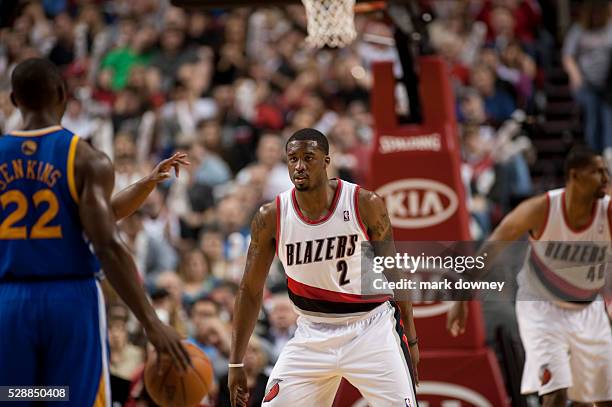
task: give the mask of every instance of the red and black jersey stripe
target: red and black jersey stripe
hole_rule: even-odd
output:
[[[529,258],[529,263],[534,273],[547,290],[560,299],[567,302],[580,303],[589,303],[595,300],[599,291],[587,290],[575,286],[564,280],[553,271],[549,269],[545,263],[538,257],[538,256],[533,249]]]
[[[332,314],[347,314],[371,311],[383,302],[359,303],[336,302],[330,301],[312,299],[300,296],[289,290],[289,296],[295,306],[304,311]]]
[[[301,310],[320,313],[337,314],[344,314],[366,312],[370,311],[391,298],[386,295],[359,295],[332,291],[306,285],[288,277],[288,288],[289,296],[293,303]]]

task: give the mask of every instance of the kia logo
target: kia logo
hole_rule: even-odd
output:
[[[404,179],[391,182],[379,188],[376,193],[384,198],[392,225],[396,227],[411,229],[427,227],[439,224],[450,218],[458,208],[458,199],[456,193],[448,186],[440,182],[428,179]]]

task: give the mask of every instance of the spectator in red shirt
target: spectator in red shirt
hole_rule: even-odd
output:
[[[514,33],[517,39],[525,44],[532,44],[535,40],[537,31],[541,21],[541,10],[536,0],[485,0],[484,4],[477,16],[478,20],[485,22],[488,28],[487,37],[487,41],[494,41],[496,36],[499,34],[494,23],[494,10],[500,6],[506,8],[510,13],[514,20]]]

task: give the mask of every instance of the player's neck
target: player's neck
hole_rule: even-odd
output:
[[[24,124],[22,130],[33,130],[40,129],[48,127],[60,125],[60,120],[58,120],[57,115],[50,112],[22,112],[23,120]]]
[[[572,223],[580,225],[585,223],[591,218],[593,207],[596,199],[592,196],[585,196],[581,194],[573,188],[569,187],[565,188],[564,206],[568,220]]]
[[[317,220],[325,216],[328,212],[332,205],[338,184],[338,180],[328,180],[319,187],[306,191],[302,191],[296,190],[296,199],[302,213],[310,219]]]

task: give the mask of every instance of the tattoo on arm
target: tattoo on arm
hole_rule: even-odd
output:
[[[251,239],[248,251],[245,272],[257,267],[261,267],[261,265],[255,265],[259,262],[269,258],[270,263],[274,255],[274,242],[275,232],[272,227],[273,223],[270,217],[274,218],[274,214],[270,212],[270,207],[267,205],[258,210],[252,220],[251,225]]]
[[[383,214],[378,214],[377,218],[373,224],[370,228],[373,239],[381,241],[388,241],[392,240],[392,228],[388,217],[386,213],[381,213]]]
[[[251,239],[248,250],[246,263],[245,272],[247,272],[252,268],[252,264],[259,255],[260,235],[265,227],[265,221],[263,215],[258,211],[255,215],[251,224]]]
[[[265,222],[264,217],[261,212],[262,211],[258,211],[255,215],[252,222],[251,229],[251,235],[254,236],[258,237],[258,236],[265,227]]]

